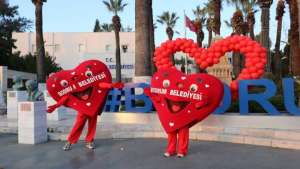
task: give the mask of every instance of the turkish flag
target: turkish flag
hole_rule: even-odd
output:
[[[185,15],[185,26],[189,28],[192,32],[196,32],[196,27],[193,22],[194,21],[189,20],[191,19],[189,18]]]

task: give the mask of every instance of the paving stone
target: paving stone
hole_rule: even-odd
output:
[[[217,141],[228,142],[234,143],[238,143],[243,144],[244,142],[244,138],[243,136],[235,135],[227,135],[221,134],[220,136],[219,134]]]
[[[295,141],[281,140],[273,139],[272,142],[272,147],[283,148],[292,149],[296,149],[300,150],[300,143],[299,141]]]
[[[196,139],[199,140],[213,141],[217,141],[218,139],[218,135],[216,134],[201,132],[200,132],[196,134]]]
[[[277,130],[276,132],[275,130],[274,137],[276,139],[282,139],[291,140],[300,141],[300,131],[291,131]]]
[[[245,128],[241,128],[240,130],[240,134],[246,136],[262,137],[267,138],[273,138],[274,134],[274,130],[270,129],[261,129]]]
[[[272,140],[268,138],[264,138],[252,137],[245,136],[244,139],[244,143],[247,144],[257,145],[266,146],[271,146],[272,144],[272,142],[271,144]]]

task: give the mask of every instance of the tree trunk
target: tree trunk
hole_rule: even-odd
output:
[[[233,69],[234,79],[236,79],[240,73],[241,69],[240,68],[240,55],[237,53],[233,53],[232,55],[232,59]]]
[[[298,15],[297,0],[290,0],[288,4],[289,4],[290,16],[291,32],[290,30],[291,35],[290,37],[291,42],[291,46],[292,72],[295,75],[300,75],[300,58],[299,35],[299,30]]]
[[[153,21],[153,15],[152,0],[147,0],[148,4],[148,8],[149,16],[148,14],[149,22],[149,39],[150,43],[149,41],[150,49],[149,47],[150,51],[150,59],[151,71],[151,75],[153,75],[156,71],[157,70],[154,63],[153,58],[154,58],[155,44],[154,28]]]
[[[113,22],[115,35],[116,45],[115,58],[116,56],[116,82],[121,82],[122,77],[121,74],[121,64],[120,47],[120,38],[119,34],[121,27],[120,17],[117,15],[115,15],[112,20]]]
[[[203,33],[202,29],[198,29],[200,30],[197,30],[196,34],[197,38],[197,43],[199,47],[202,47],[202,42],[204,38],[204,31]]]
[[[281,37],[282,25],[282,16],[278,18],[277,23],[277,32],[276,37],[275,50],[274,61],[272,65],[273,70],[272,71],[276,78],[276,79],[280,79],[281,77],[281,65],[280,48]]]
[[[298,5],[298,32],[300,33],[300,0],[297,1]],[[299,36],[299,42],[300,40],[300,35]]]
[[[259,3],[262,12],[261,13],[261,36],[260,42],[267,50],[267,60],[266,71],[269,72],[271,71],[271,63],[270,52],[269,35],[269,30],[270,12],[270,7],[272,3],[272,0],[268,0],[270,1],[263,1]]]
[[[208,47],[210,47],[212,40],[212,30],[209,30],[211,31],[207,31],[209,32],[208,43]]]
[[[145,1],[135,1],[135,11],[136,13],[135,18],[136,22],[135,27],[136,32],[135,33],[135,76],[151,76],[151,62],[150,35],[150,31],[149,10],[149,2]]]
[[[167,36],[168,34],[168,39],[171,40],[173,39],[174,32],[172,28],[171,27],[167,27],[166,30]],[[173,54],[171,57],[172,64],[173,63],[174,64],[175,63],[175,59]]]
[[[174,32],[172,28],[171,27],[167,27],[166,30],[167,35],[169,40],[172,40],[173,38]]]
[[[220,35],[221,19],[220,21],[221,15],[221,9],[222,1],[220,0],[214,0],[214,32],[218,35]]]
[[[45,82],[46,78],[44,63],[45,65],[45,52],[43,34],[43,12],[42,8],[43,6],[43,2],[37,2],[35,5],[35,15],[36,19],[35,23],[36,29],[36,42],[37,60],[37,81],[42,83]]]
[[[254,28],[255,22],[255,15],[253,10],[252,10],[248,12],[246,20],[247,24],[250,37],[252,40],[255,40]]]
[[[250,24],[249,26],[249,30],[250,38],[253,40],[255,40],[254,28],[254,24]]]
[[[232,35],[240,35],[244,33],[245,33],[245,28],[244,30],[245,25],[244,18],[242,12],[240,10],[236,10],[238,11],[234,12],[233,17],[231,19],[231,23],[233,28],[233,32]],[[243,63],[243,57],[238,53],[233,53],[232,57],[233,67],[234,78],[237,78],[241,71]]]

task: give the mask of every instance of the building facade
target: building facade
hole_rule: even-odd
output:
[[[232,53],[226,53],[225,56],[221,57],[219,63],[214,65],[211,67],[207,68],[208,75],[209,74],[213,75],[215,76],[221,80],[223,82],[229,85],[232,80],[233,71],[232,60]],[[219,40],[223,39],[223,38],[219,36],[215,36],[212,40],[212,44],[213,43]]]
[[[105,63],[111,71],[113,77],[115,77],[115,36],[113,32],[79,32],[81,33],[73,32],[48,32],[44,34],[45,48],[46,52],[51,56],[55,57],[57,63],[64,69],[69,69],[73,68],[80,63],[85,60],[92,59],[98,59]],[[135,50],[135,32],[121,32],[120,35],[121,53],[122,75],[123,78],[130,79],[134,76]],[[14,33],[13,38],[17,40],[15,44],[16,46],[15,52],[20,50],[21,55],[32,54],[36,52],[35,33],[31,32],[26,32],[24,33]]]
[[[57,63],[64,69],[71,69],[83,61],[90,59],[98,59],[105,63],[109,68],[114,78],[115,76],[115,36],[113,32],[84,32],[80,33],[70,32],[47,32],[49,33],[44,33],[45,49],[48,55],[55,57]],[[135,32],[121,32],[120,35],[121,53],[122,77],[129,82],[134,77],[135,53]],[[16,46],[15,52],[20,51],[22,56],[23,55],[36,52],[35,33],[29,32],[24,33],[14,33],[13,38],[17,40],[15,44]],[[208,73],[214,75],[224,82],[228,84],[230,83],[232,76],[232,65],[230,61],[230,57],[221,57],[220,63],[207,69]],[[185,64],[188,73],[196,73],[195,64]],[[186,58],[186,54],[179,52],[174,55],[176,59]],[[215,37],[214,40],[222,39],[220,37]],[[180,70],[180,64],[175,66]]]

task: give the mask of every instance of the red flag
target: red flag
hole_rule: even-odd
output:
[[[191,22],[190,18],[188,18],[185,14],[185,26],[189,28],[192,32],[196,32],[196,27],[192,21]]]

